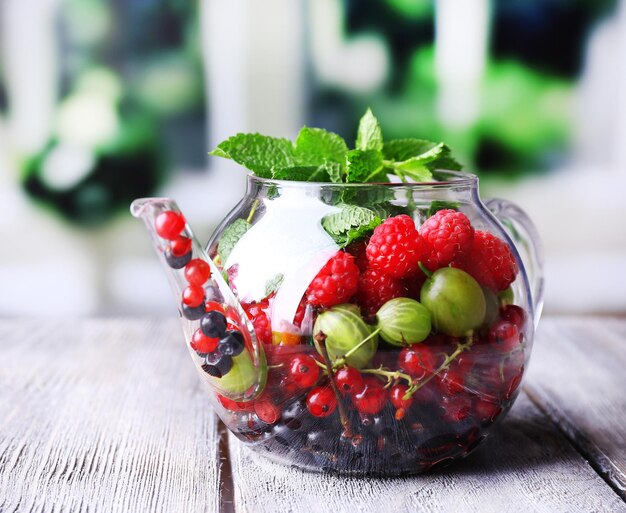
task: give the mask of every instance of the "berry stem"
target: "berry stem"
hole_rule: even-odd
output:
[[[421,261],[419,263],[418,261],[418,266],[427,277],[427,278],[431,278],[433,274],[430,270],[423,265]]]
[[[366,374],[372,374],[386,377],[388,381],[387,386],[394,380],[401,379],[406,380],[410,387],[413,383],[412,377],[407,374],[403,373],[399,371],[386,371],[382,366],[376,369],[361,369],[360,372]]]
[[[348,417],[343,404],[341,395],[335,382],[333,368],[328,352],[325,346],[326,335],[321,331],[316,335],[314,337],[314,342],[315,346],[326,362],[326,371],[328,374],[330,384],[337,401],[337,406],[341,423],[344,429],[344,435],[348,438],[352,436]]]
[[[447,355],[443,363],[430,375],[422,381],[418,383],[412,383],[407,391],[402,398],[404,400],[408,399],[417,391],[424,386],[440,373],[448,367],[452,361],[453,361],[464,351],[470,348],[473,342],[471,336],[468,336],[465,343],[458,343],[454,352],[449,355]]]
[[[246,220],[247,223],[250,224],[254,215],[259,204],[259,200],[258,199],[253,202],[253,203],[249,214]]]
[[[378,327],[358,344],[345,353],[342,357],[337,358],[333,364],[333,371],[345,365],[347,359],[359,349],[367,342],[377,335],[381,330],[382,328]]]

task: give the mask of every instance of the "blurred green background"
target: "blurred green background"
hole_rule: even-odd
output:
[[[133,198],[161,193],[175,197],[204,237],[243,193],[245,173],[226,162],[208,160],[205,153],[223,138],[240,131],[256,131],[292,138],[302,124],[325,127],[353,140],[358,117],[371,105],[387,137],[420,137],[447,142],[461,161],[482,177],[483,190],[513,199],[529,210],[545,240],[548,257],[548,311],[626,311],[625,283],[610,291],[626,254],[626,233],[604,226],[595,230],[600,221],[626,212],[619,188],[624,185],[626,125],[626,17],[624,3],[617,0],[232,0],[132,0],[4,0],[0,8],[0,200],[7,215],[0,225],[6,243],[0,251],[0,279],[4,283],[0,314],[135,314],[173,311],[168,293],[141,229],[126,213]],[[592,262],[597,267],[598,253],[604,260],[607,290],[593,282],[572,289],[570,275]],[[589,176],[600,174],[615,184],[590,193]]]

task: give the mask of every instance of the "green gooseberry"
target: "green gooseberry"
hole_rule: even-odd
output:
[[[381,337],[390,344],[399,346],[409,344],[414,344],[422,341],[430,334],[431,328],[431,315],[429,310],[416,300],[408,298],[401,297],[389,300],[379,309],[376,315]]]
[[[230,371],[220,378],[211,378],[216,388],[220,390],[222,394],[229,398],[241,395],[257,383],[261,389],[264,386],[267,374],[267,366],[264,356],[262,357],[258,368],[254,366],[248,351],[244,350],[241,354],[233,357],[233,366]]]
[[[372,333],[372,328],[363,321],[357,306],[349,304],[341,304],[333,307],[320,314],[317,318],[314,327],[314,336],[320,332],[326,336],[325,345],[329,356],[333,361],[344,356],[353,350],[346,358],[347,365],[360,369],[367,366],[376,352],[378,344],[377,335]],[[367,337],[371,337],[365,343],[361,344]]]
[[[421,290],[420,299],[422,304],[431,312],[433,325],[436,331],[453,336],[462,336],[468,334],[483,323],[486,313],[486,306],[485,297],[481,288],[477,281],[466,272],[456,268],[446,267],[437,270],[427,279]]]
[[[492,290],[487,287],[481,287],[482,291],[484,295],[486,308],[485,317],[483,323],[486,326],[491,326],[495,322],[497,318],[499,313],[500,303],[498,297]]]

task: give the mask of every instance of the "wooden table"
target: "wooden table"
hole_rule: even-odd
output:
[[[522,394],[493,437],[469,458],[447,470],[407,479],[350,479],[300,472],[259,459],[219,428],[181,341],[181,331],[175,320],[0,320],[0,513],[40,511],[165,512],[352,512],[560,512],[626,512],[626,320],[603,318],[560,318],[543,319]]]

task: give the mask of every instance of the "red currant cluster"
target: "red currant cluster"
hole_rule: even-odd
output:
[[[215,300],[222,298],[216,286],[210,283],[211,271],[209,263],[201,258],[192,258],[193,248],[193,239],[184,234],[186,223],[184,216],[178,212],[168,210],[160,213],[155,220],[155,231],[161,238],[166,240],[165,257],[167,264],[174,269],[184,269],[183,273],[187,284],[182,293],[182,312],[184,317],[191,321],[200,320],[200,326],[193,334],[190,345],[197,354],[204,359],[201,368],[212,377],[221,378],[230,372],[234,364],[233,358],[241,354],[245,348],[245,339],[239,324],[239,317],[236,311]]]

